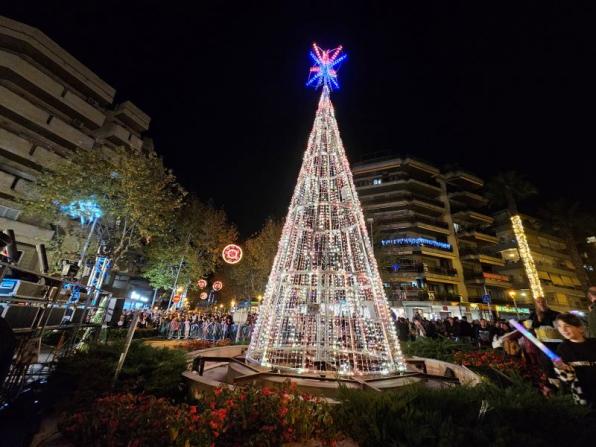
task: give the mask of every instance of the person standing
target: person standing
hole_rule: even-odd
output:
[[[0,306],[0,388],[9,372],[17,342],[15,335],[11,328],[2,315],[2,309]]]
[[[571,391],[576,403],[593,408],[596,404],[596,338],[586,338],[584,328],[580,319],[573,314],[568,313],[557,316],[556,321],[557,328],[565,339],[556,350],[562,360],[554,362],[555,370],[562,381],[571,385]]]
[[[596,286],[591,286],[588,290],[587,295],[589,302],[590,300],[590,304],[588,307],[589,311],[588,316],[588,336],[592,338],[596,338]]]

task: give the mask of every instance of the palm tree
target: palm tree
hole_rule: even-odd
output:
[[[486,195],[493,207],[501,207],[506,206],[510,213],[514,215],[518,214],[517,202],[537,194],[537,190],[534,185],[527,181],[524,176],[515,171],[506,171],[498,174],[489,180],[486,185]]]

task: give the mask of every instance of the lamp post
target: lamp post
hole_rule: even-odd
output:
[[[512,291],[509,292],[509,296],[510,296],[513,302],[518,320],[519,320],[520,316],[518,306],[517,308],[516,296],[516,292],[512,290]]]
[[[167,309],[169,310],[171,306],[174,295],[175,295],[181,270],[184,262],[184,260],[186,253],[186,248],[187,248],[190,241],[191,233],[189,232],[186,239],[184,251],[181,257],[178,267],[175,279],[171,293]]]

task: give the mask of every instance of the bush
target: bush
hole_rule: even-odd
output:
[[[435,359],[449,362],[453,362],[455,353],[460,352],[467,352],[476,349],[468,343],[455,342],[447,338],[439,338],[435,339],[429,338],[418,338],[414,341],[402,343],[402,350],[406,356],[416,356]]]
[[[77,445],[142,446],[277,446],[284,442],[300,442],[315,438],[331,443],[335,435],[329,407],[326,403],[295,391],[292,387],[285,386],[279,390],[253,387],[230,389],[221,388],[203,395],[195,405],[174,405],[165,400],[149,396],[115,395],[98,399],[92,407],[72,414],[60,426],[65,436]]]
[[[466,446],[470,445],[501,446],[522,445],[526,446],[563,445],[590,445],[595,435],[594,422],[585,409],[574,405],[568,397],[544,398],[531,387],[520,383],[506,389],[487,384],[476,387],[458,387],[442,389],[431,389],[414,385],[391,393],[374,393],[342,389],[341,404],[334,408],[333,417],[338,423],[338,429],[350,436],[363,447],[383,445],[402,446]]]
[[[128,332],[128,328],[107,328],[107,341],[124,341],[126,338]],[[156,337],[158,336],[158,328],[137,328],[133,336],[133,339],[140,339]]]
[[[98,399],[92,407],[74,413],[63,420],[58,426],[67,439],[76,445],[121,447],[159,447],[172,445],[172,439],[171,430],[185,421],[181,409],[162,398],[157,398],[153,396],[136,396],[129,394],[107,396]]]
[[[52,387],[64,393],[63,399],[69,397],[68,406],[75,406],[88,404],[98,397],[112,390],[111,386],[117,362],[124,346],[120,343],[113,344],[98,344],[90,345],[86,350],[77,352],[70,356],[60,359],[49,380]],[[138,342],[132,342],[115,390],[130,392],[144,392],[166,397],[177,398],[182,396],[181,383],[181,373],[187,369],[186,357],[184,352],[176,350],[154,348]]]

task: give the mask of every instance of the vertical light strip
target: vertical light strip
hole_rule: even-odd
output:
[[[513,231],[516,238],[519,251],[529,283],[531,292],[534,299],[538,297],[544,297],[544,293],[540,281],[536,267],[525,233],[521,217],[518,215],[513,215],[511,219]]]

